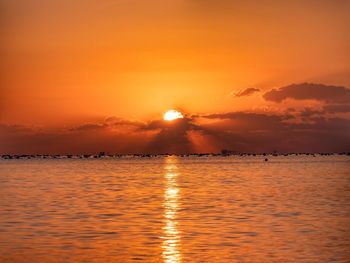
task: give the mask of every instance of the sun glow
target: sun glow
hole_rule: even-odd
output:
[[[181,112],[174,110],[170,110],[168,111],[164,114],[163,119],[167,121],[170,121],[181,118],[184,118],[183,114]]]

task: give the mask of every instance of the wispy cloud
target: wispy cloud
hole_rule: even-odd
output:
[[[235,97],[240,97],[249,96],[255,93],[260,92],[260,89],[254,88],[248,88],[243,90],[242,90],[236,93],[232,93],[231,95],[233,95]]]

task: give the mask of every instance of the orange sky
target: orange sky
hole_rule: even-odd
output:
[[[0,0],[1,57],[0,64],[0,123],[7,125],[20,125],[54,129],[101,121],[110,116],[136,121],[147,122],[160,118],[163,112],[171,108],[181,109],[189,114],[207,114],[242,111],[281,114],[291,107],[299,109],[305,106],[305,101],[289,100],[278,102],[264,99],[263,94],[273,89],[304,82],[350,87],[350,1],[345,0],[333,1],[277,1],[151,0],[147,1],[125,0],[108,1],[78,0],[74,1],[62,0],[16,0],[12,1]],[[249,88],[260,89],[247,96],[234,95]],[[323,107],[324,101],[310,100],[308,105],[317,108]]]

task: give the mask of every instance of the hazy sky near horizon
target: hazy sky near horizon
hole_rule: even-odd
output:
[[[0,0],[0,30],[2,39],[0,46],[0,122],[4,127],[23,126],[33,129],[49,129],[61,134],[74,127],[91,123],[104,125],[106,118],[112,117],[129,121],[148,123],[160,118],[165,111],[171,108],[181,109],[189,115],[207,115],[237,112],[283,115],[294,110],[298,114],[310,108],[324,118],[331,107],[337,118],[348,118],[348,101],[334,101],[309,95],[303,97],[300,93],[318,93],[314,87],[301,88],[303,83],[317,83],[324,92],[323,84],[332,90],[336,87],[350,87],[350,0],[288,1],[251,1],[175,0],[171,1],[151,0],[147,1],[125,0],[106,1],[84,0],[69,1],[65,0]],[[302,85],[286,89],[285,99],[280,94],[264,95],[274,89],[286,87],[294,83]],[[195,119],[207,124],[210,118],[205,119]],[[347,91],[340,90],[343,95],[347,98]],[[294,95],[294,89],[298,89],[299,95]],[[200,138],[196,136],[197,143],[201,145]],[[189,122],[194,123],[192,116]]]

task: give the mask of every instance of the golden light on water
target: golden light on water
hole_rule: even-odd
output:
[[[163,205],[164,209],[165,226],[163,228],[163,235],[162,252],[165,263],[176,263],[181,262],[181,254],[179,249],[180,237],[180,233],[177,226],[178,223],[176,219],[179,206],[179,198],[180,190],[177,184],[177,177],[178,175],[176,171],[177,168],[176,163],[176,158],[172,157],[166,158],[165,171],[165,184],[164,201]]]
[[[182,118],[184,117],[182,113],[178,111],[174,110],[170,110],[168,111],[164,114],[163,119],[167,121],[171,121],[177,119]]]

